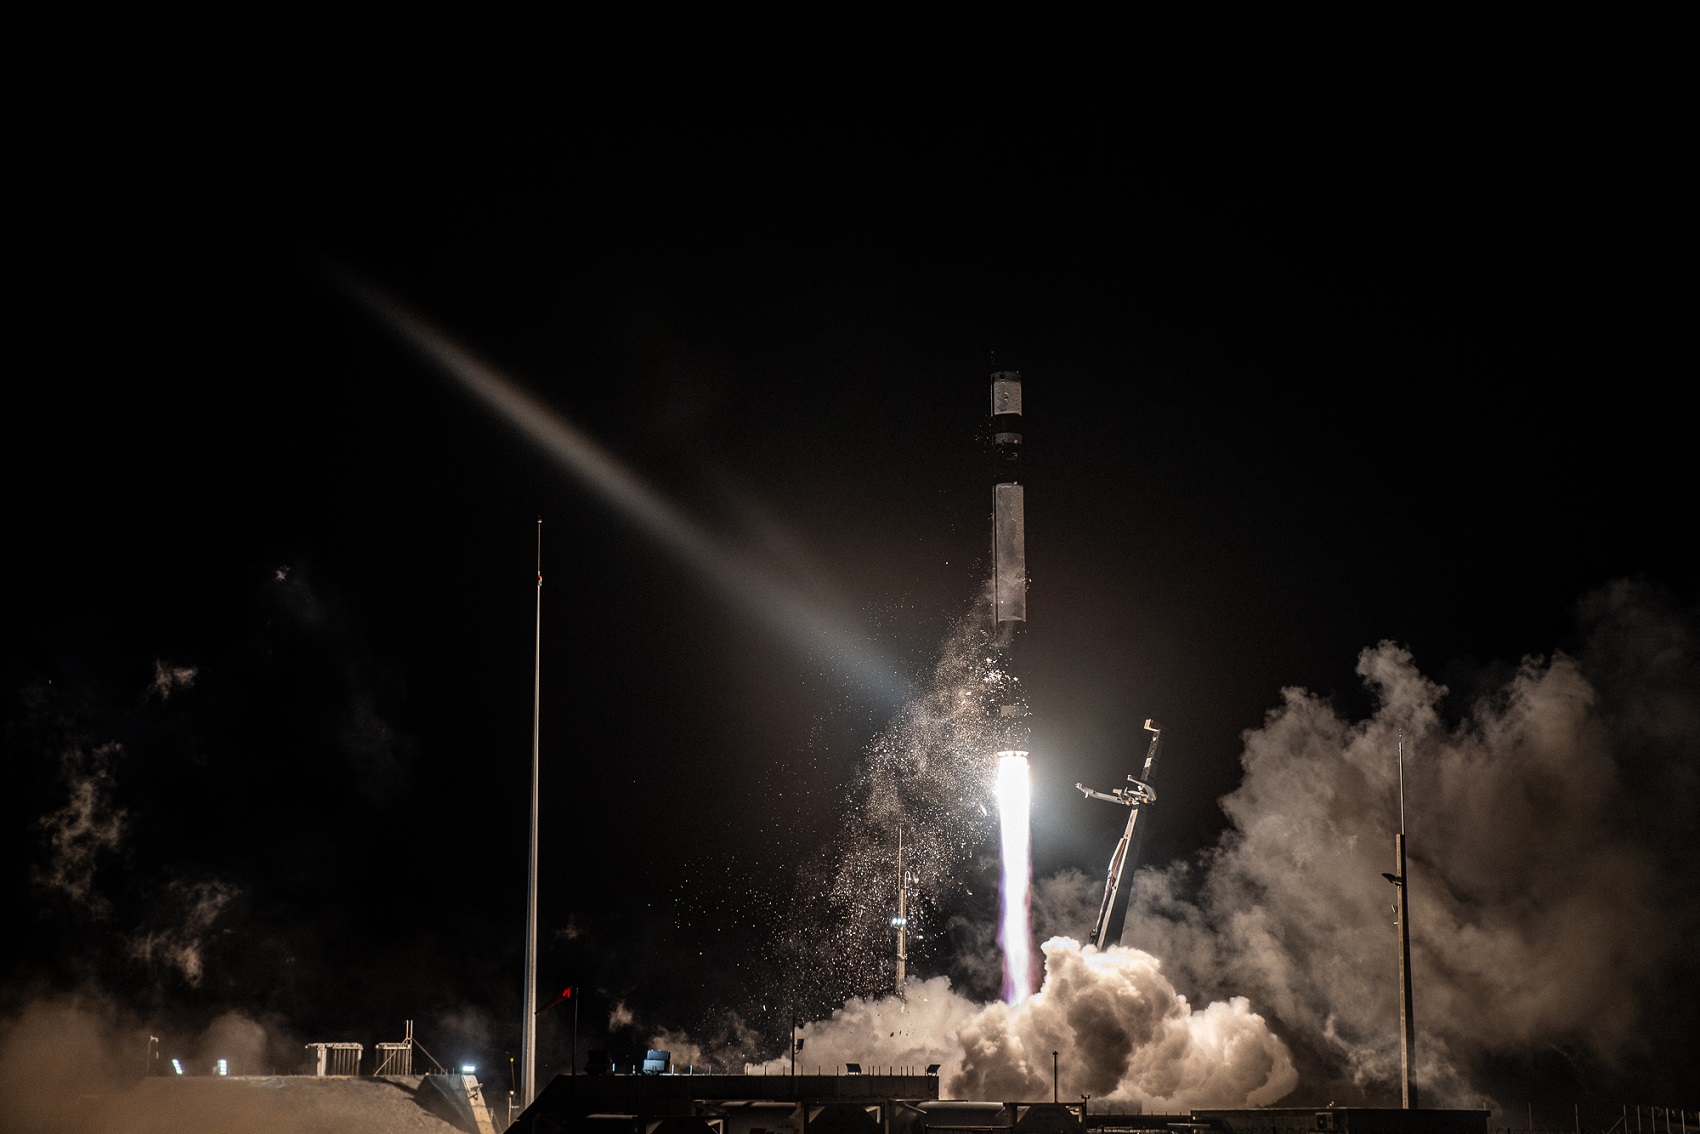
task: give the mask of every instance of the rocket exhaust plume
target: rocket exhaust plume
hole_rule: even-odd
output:
[[[1007,751],[999,753],[996,793],[999,809],[1002,861],[1000,928],[999,938],[1004,956],[1003,998],[1008,1004],[1019,1004],[1032,994],[1031,930],[1029,921],[1031,877],[1030,812],[1030,772],[1026,752]]]
[[[904,997],[851,998],[828,1018],[801,1025],[806,1051],[823,1066],[850,1061],[894,1066],[940,1064],[940,1094],[947,1099],[1000,1100],[1049,1097],[1053,1084],[1050,1052],[1061,1052],[1061,1095],[1089,1094],[1096,1107],[1136,1104],[1150,1114],[1213,1106],[1267,1106],[1291,1093],[1299,1082],[1290,1051],[1243,997],[1195,1007],[1165,977],[1158,959],[1137,949],[1114,947],[1102,952],[1065,937],[1052,937],[1034,957],[1044,970],[1042,987],[1020,1004],[980,1003],[956,990],[945,976],[912,980]],[[781,1075],[790,1070],[789,1053],[745,1066],[748,1072]]]

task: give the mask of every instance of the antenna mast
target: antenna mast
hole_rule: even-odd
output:
[[[1396,873],[1384,873],[1383,877],[1396,886],[1397,895],[1397,918],[1400,935],[1400,997],[1402,1109],[1414,1109],[1418,1106],[1416,1089],[1410,1078],[1415,1058],[1415,1034],[1411,974],[1403,758],[1403,731],[1398,734],[1398,784],[1399,830],[1396,836]]]
[[[537,905],[539,841],[540,705],[541,613],[541,516],[537,522],[537,579],[534,651],[534,698],[530,811],[530,840],[528,865],[524,995],[523,1000],[522,1056],[520,1098],[522,1108],[530,1106],[535,1096],[535,1049]]]
[[[903,865],[903,833],[901,825],[898,831],[897,869],[899,884],[897,916],[892,919],[892,925],[898,929],[896,964],[896,992],[899,997],[903,996],[906,979],[907,953],[907,917],[906,913],[908,878]]]

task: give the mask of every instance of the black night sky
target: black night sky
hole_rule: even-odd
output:
[[[923,682],[942,639],[975,600],[988,563],[986,376],[991,352],[1026,378],[1030,624],[1019,663],[1034,711],[1035,873],[1101,872],[1122,816],[1072,791],[1131,771],[1147,716],[1167,726],[1162,801],[1144,858],[1161,866],[1210,848],[1228,823],[1217,801],[1240,782],[1242,738],[1299,685],[1356,719],[1373,709],[1354,663],[1384,638],[1406,646],[1460,718],[1525,656],[1583,649],[1582,603],[1619,579],[1647,587],[1694,662],[1693,429],[1695,207],[1693,85],[1664,28],[1240,22],[1244,13],[1148,26],[922,30],[650,15],[623,24],[402,29],[350,16],[347,26],[63,29],[43,39],[14,117],[10,365],[0,429],[7,497],[3,696],[5,882],[14,912],[0,966],[5,1011],[64,992],[106,995],[126,1017],[187,1036],[233,1007],[296,1039],[394,1039],[408,1017],[440,1058],[500,1064],[518,1040],[530,745],[534,524],[543,517],[541,987],[581,986],[583,1046],[639,1047],[661,1026],[708,1034],[732,1010],[782,1048],[786,991],[766,951],[800,863],[824,853],[864,746],[902,706],[848,659],[871,653],[898,684]],[[704,530],[845,629],[813,638],[740,603],[428,362],[343,289],[350,277],[382,289],[585,432]],[[1653,1026],[1659,1057],[1499,1055],[1491,1074],[1554,1100],[1692,1091],[1693,1019]],[[119,831],[55,885],[53,827],[82,784]],[[1696,727],[1673,722],[1682,759],[1661,831],[1695,824]],[[1692,881],[1664,909],[1670,934],[1697,928]],[[1696,981],[1691,961],[1645,991],[1644,1012]],[[542,1030],[543,1073],[566,1066],[561,1022]],[[925,975],[950,969],[944,941],[920,951]]]

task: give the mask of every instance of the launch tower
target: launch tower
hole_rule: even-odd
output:
[[[1137,862],[1139,847],[1147,827],[1138,823],[1143,809],[1155,803],[1156,794],[1150,783],[1161,748],[1161,727],[1148,718],[1143,726],[1152,736],[1140,777],[1127,776],[1130,786],[1107,793],[1099,792],[1077,783],[1076,787],[1088,798],[1095,798],[1127,806],[1130,810],[1125,828],[1110,861],[1105,890],[1090,941],[1101,950],[1119,944],[1126,913],[1128,893],[1126,884],[1130,868]]]

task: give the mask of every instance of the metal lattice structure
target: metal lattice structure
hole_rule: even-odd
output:
[[[1130,810],[1127,823],[1110,861],[1104,894],[1089,942],[1102,950],[1119,943],[1126,909],[1129,868],[1137,863],[1140,845],[1146,828],[1138,823],[1142,810],[1156,803],[1156,792],[1149,784],[1161,749],[1161,727],[1148,718],[1143,727],[1153,734],[1140,777],[1126,776],[1131,786],[1103,793],[1077,783],[1076,787],[1087,798],[1094,798],[1127,806]]]
[[[412,1019],[406,1022],[406,1034],[404,1040],[398,1043],[380,1042],[375,1045],[376,1050],[377,1066],[373,1073],[374,1077],[383,1075],[406,1076],[413,1076],[414,1027]]]
[[[307,1050],[315,1053],[315,1075],[319,1077],[342,1076],[355,1076],[359,1075],[364,1046],[358,1043],[333,1042],[306,1044]]]

